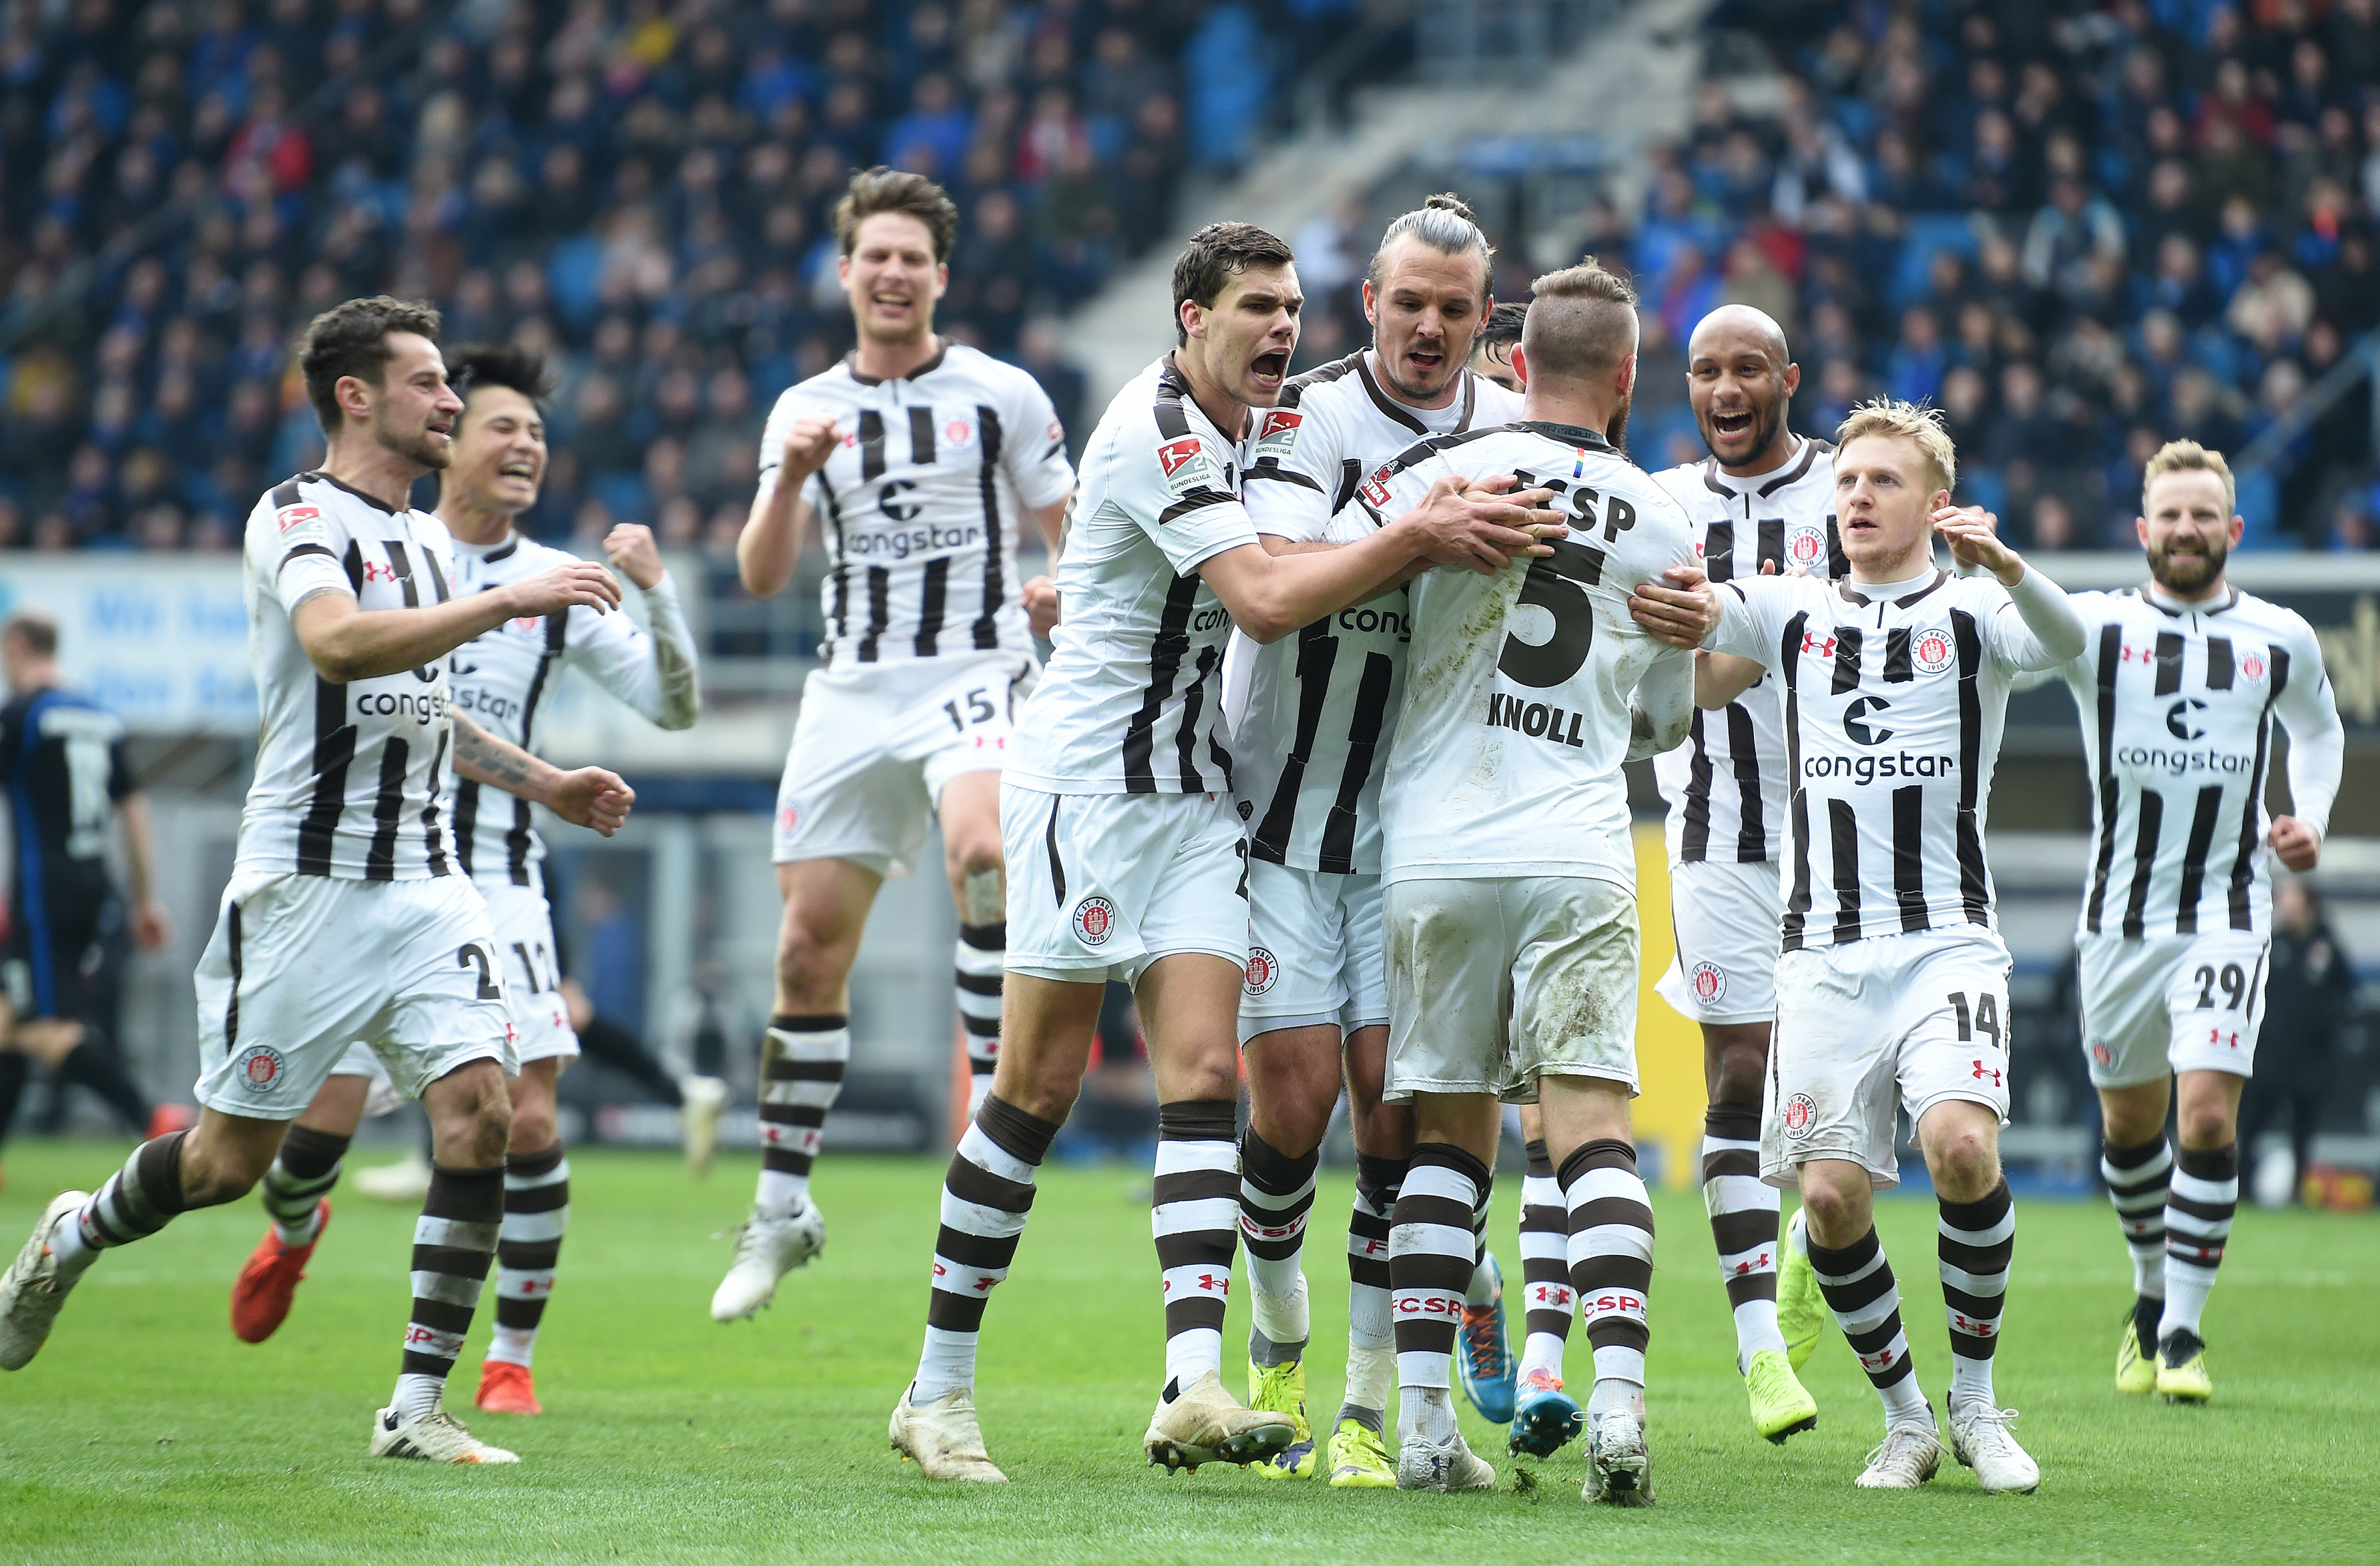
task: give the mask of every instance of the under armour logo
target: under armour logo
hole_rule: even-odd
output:
[[[1977,1080],[1988,1078],[1995,1086],[2000,1086],[2003,1073],[1998,1068],[1987,1068],[1985,1062],[1977,1059],[1973,1063],[1973,1077]]]
[[[362,568],[365,581],[393,581],[396,579],[396,573],[393,565],[378,563],[367,562]]]
[[[1975,1337],[1991,1337],[1997,1333],[1997,1322],[1978,1320],[1967,1317],[1962,1314],[1954,1312],[1951,1317],[1952,1323],[1956,1329]]]
[[[1000,1280],[986,1276],[981,1276],[972,1286],[976,1292],[987,1293]]]
[[[1805,631],[1802,639],[1801,651],[1826,657],[1834,657],[1838,639],[1830,635],[1822,637],[1817,633]]]
[[[2220,1028],[2210,1028],[2210,1045],[2224,1045],[2236,1050],[2239,1046],[2239,1034],[2235,1031],[2227,1036]]]
[[[1219,1276],[1209,1273],[1201,1273],[1196,1280],[1200,1292],[1227,1294],[1230,1285],[1229,1276]]]

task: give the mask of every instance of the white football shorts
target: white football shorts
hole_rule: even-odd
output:
[[[1510,1103],[1536,1102],[1540,1074],[1595,1076],[1638,1087],[1634,1040],[1640,943],[1633,889],[1616,882],[1582,876],[1536,876],[1512,879],[1406,879],[1386,885],[1383,912],[1390,1029],[1384,1100],[1408,1100],[1417,1092],[1493,1094]]]
[[[1777,966],[1778,1002],[1764,1105],[1761,1169],[1767,1184],[1798,1187],[1798,1166],[1812,1159],[1838,1159],[1861,1164],[1879,1190],[1899,1184],[1896,1147],[1899,1112],[1905,1109],[1912,1128],[1937,1101],[1963,1099],[1990,1107],[2005,1125],[2009,1102],[2008,982],[2012,962],[1998,933],[1978,926],[1893,934],[1782,952]]]
[[[559,986],[561,977],[550,907],[540,888],[502,884],[480,884],[503,968],[505,996],[515,1032],[515,1055],[521,1065],[547,1059],[575,1060],[580,1051]],[[376,1085],[367,1105],[367,1114],[384,1113],[409,1096],[400,1092],[368,1043],[358,1039],[346,1051],[332,1074],[373,1076]]]
[[[1029,692],[1038,669],[1031,657],[1008,649],[896,663],[816,671],[808,675],[777,800],[772,856],[776,864],[838,857],[891,878],[911,874],[927,839],[941,789],[955,775],[1002,770],[1008,755],[1014,709]]]
[[[1702,860],[1674,863],[1670,868],[1671,912],[1677,957],[1656,984],[1656,991],[1678,1012],[1698,1024],[1726,1025],[1771,1021],[1776,1010],[1775,967],[1779,953],[1783,899],[1777,863]]]
[[[1006,867],[1007,971],[1064,982],[1132,984],[1159,957],[1203,952],[1245,965],[1249,947],[1245,842],[1232,800],[1222,794],[1051,795],[1004,781],[1001,790],[1002,835]]]
[[[2108,1089],[2163,1080],[2169,1072],[2202,1070],[2252,1076],[2263,1011],[2269,935],[2228,929],[2131,939],[2105,931],[2082,933],[2078,939],[2082,1039],[2094,1086]]]
[[[1365,1026],[1384,1026],[1389,1018],[1381,930],[1382,888],[1379,877],[1320,872],[1285,867],[1251,857],[1248,865],[1249,944],[1238,1026],[1243,1043],[1268,1031],[1318,1026],[1337,1026],[1342,1038]]]
[[[285,873],[236,877],[225,894],[217,924],[195,971],[202,1067],[196,1090],[200,1103],[225,1113],[263,1120],[295,1120],[358,1038],[365,1040],[396,1088],[408,1099],[457,1068],[479,1060],[495,1060],[509,1077],[518,1071],[502,960],[480,892],[463,875],[377,882]]]

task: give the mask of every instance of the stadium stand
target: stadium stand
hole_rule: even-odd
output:
[[[452,340],[514,337],[547,348],[565,370],[551,416],[560,450],[532,528],[546,538],[600,532],[608,519],[648,520],[681,546],[734,528],[750,497],[759,422],[780,388],[829,364],[848,333],[827,215],[851,167],[880,161],[929,172],[954,190],[966,215],[942,321],[956,335],[1033,368],[1077,429],[1090,411],[1043,315],[1084,295],[1161,233],[1184,174],[1229,171],[1264,131],[1274,84],[1343,34],[1355,0],[1299,0],[1281,6],[1172,0],[680,2],[644,0],[18,0],[0,18],[0,548],[226,548],[262,482],[307,465],[319,440],[286,349],[294,327],[339,298],[384,290],[439,302]]]
[[[1743,114],[1725,79],[1706,78],[1686,140],[1657,150],[1650,196],[1626,249],[1661,326],[1647,336],[1646,358],[1671,355],[1708,305],[1730,298],[1761,305],[1787,323],[1805,373],[1796,417],[1811,431],[1830,430],[1852,401],[1880,392],[1937,401],[1954,425],[1968,498],[1993,507],[2027,548],[2130,548],[2142,460],[2165,439],[2188,436],[2237,454],[2289,410],[2380,322],[2374,219],[2380,211],[2380,9],[2370,0],[2118,0],[2089,6],[2029,0],[1888,6],[1863,0],[1728,0],[1707,25],[1755,38],[1781,77],[1772,117]],[[2277,451],[2240,495],[2253,546],[2359,550],[2374,541],[2369,376]],[[1692,442],[1674,407],[1650,411],[1665,446]]]

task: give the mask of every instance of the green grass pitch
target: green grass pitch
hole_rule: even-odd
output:
[[[2380,1229],[2368,1219],[2244,1212],[2207,1320],[2218,1399],[2202,1410],[2120,1398],[2112,1388],[2113,1341],[2130,1280],[2111,1215],[2100,1203],[2020,1202],[2014,1284],[1998,1382],[2045,1475],[2034,1497],[1985,1497],[1955,1463],[1918,1494],[1859,1493],[1851,1482],[1881,1428],[1877,1403],[1832,1329],[1805,1375],[1822,1407],[1819,1428],[1774,1449],[1750,1432],[1706,1221],[1693,1194],[1659,1196],[1649,1406],[1658,1507],[1625,1513],[1582,1504],[1576,1447],[1539,1468],[1536,1494],[1515,1494],[1500,1439],[1465,1412],[1471,1442],[1500,1467],[1494,1494],[1411,1496],[1269,1481],[1222,1465],[1175,1476],[1145,1467],[1138,1446],[1162,1361],[1143,1171],[1050,1169],[1013,1278],[991,1303],[980,1393],[990,1448],[1014,1482],[996,1489],[930,1486],[887,1451],[884,1420],[917,1349],[940,1161],[826,1158],[817,1183],[832,1241],[755,1323],[715,1326],[706,1307],[729,1250],[709,1236],[744,1212],[752,1161],[732,1159],[698,1185],[662,1155],[590,1151],[574,1156],[573,1222],[537,1364],[544,1417],[474,1416],[474,1427],[523,1454],[520,1467],[475,1472],[366,1459],[367,1422],[392,1385],[406,1308],[410,1212],[346,1193],[288,1324],[259,1348],[230,1336],[225,1293],[264,1220],[253,1200],[184,1218],[157,1238],[105,1258],[75,1293],[40,1359],[0,1381],[0,1560],[504,1560],[607,1559],[821,1561],[1432,1560],[1792,1563],[1823,1560],[2067,1561],[2368,1559],[2380,1383],[2370,1303],[2380,1285]],[[1938,1404],[1949,1373],[1927,1201],[1889,1200],[1881,1214],[1922,1378]],[[1340,1394],[1345,1281],[1335,1227],[1350,1180],[1330,1171],[1314,1211],[1312,1394],[1325,1418]],[[0,1232],[11,1252],[54,1190],[98,1183],[124,1156],[118,1144],[12,1144]],[[449,1401],[466,1414],[487,1329],[485,1308]],[[1517,1179],[1500,1184],[1493,1242],[1511,1259]],[[1573,1384],[1589,1375],[1584,1342],[1572,1344]],[[1245,1312],[1235,1305],[1226,1342],[1245,1341]]]

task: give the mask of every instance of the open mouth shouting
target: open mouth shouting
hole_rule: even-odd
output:
[[[1720,410],[1715,408],[1709,416],[1715,442],[1731,444],[1750,437],[1756,426],[1757,419],[1755,412],[1750,409],[1735,410]]]
[[[1264,393],[1277,395],[1288,375],[1291,354],[1286,347],[1268,350],[1257,355],[1251,363],[1249,375],[1254,385]]]

